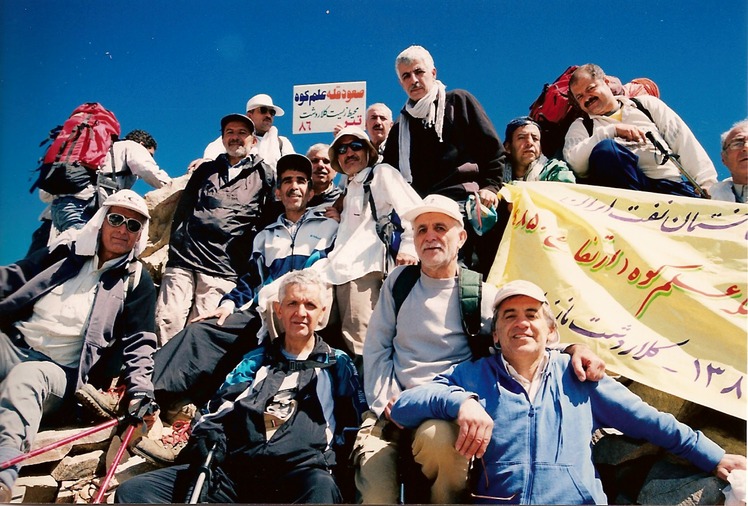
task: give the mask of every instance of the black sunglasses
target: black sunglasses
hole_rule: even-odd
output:
[[[143,224],[139,221],[135,219],[131,218],[127,218],[121,214],[115,213],[111,213],[107,215],[107,220],[109,224],[113,227],[117,228],[124,224],[125,224],[128,231],[132,233],[136,233],[141,230]]]
[[[274,117],[276,114],[276,110],[265,106],[258,107],[258,109],[262,115],[270,113],[269,114]]]
[[[337,146],[335,150],[337,154],[341,155],[346,153],[349,147],[352,151],[357,152],[363,150],[364,146],[363,142],[359,141],[353,141],[349,143],[342,143]]]

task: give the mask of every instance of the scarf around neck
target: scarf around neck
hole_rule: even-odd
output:
[[[442,137],[445,107],[446,86],[437,79],[428,94],[416,102],[407,100],[399,118],[399,170],[408,183],[412,183],[412,175],[410,165],[410,140],[409,117],[421,119],[423,124],[427,128],[434,128],[440,143],[444,141]]]

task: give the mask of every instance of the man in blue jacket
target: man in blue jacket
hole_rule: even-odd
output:
[[[207,413],[194,422],[190,443],[180,457],[185,463],[138,476],[122,484],[117,491],[116,501],[126,503],[181,503],[190,492],[189,485],[194,478],[194,465],[202,465],[212,447],[215,468],[205,490],[204,501],[226,503],[341,503],[342,497],[331,472],[335,462],[334,443],[344,427],[356,425],[367,406],[353,361],[343,352],[329,347],[314,331],[329,301],[325,284],[315,271],[307,269],[293,272],[281,282],[275,309],[286,331],[277,339],[247,353],[209,404]]]
[[[154,318],[156,292],[150,277],[135,258],[146,244],[149,214],[144,199],[131,190],[123,190],[109,197],[89,222],[70,241],[66,235],[53,244],[12,265],[0,268],[0,463],[16,457],[31,447],[40,425],[43,413],[63,417],[72,406],[73,392],[82,387],[110,387],[113,378],[121,375],[126,391],[124,404],[133,413],[154,397],[151,379],[156,342]],[[10,490],[17,477],[20,465],[0,470],[0,503],[10,502]]]
[[[599,383],[579,381],[570,365],[569,357],[546,347],[559,339],[554,316],[542,289],[527,281],[519,280],[504,284],[494,299],[493,340],[502,353],[474,362],[463,362],[429,383],[407,390],[400,395],[391,412],[392,421],[407,427],[416,427],[424,420],[432,418],[454,420],[461,427],[455,447],[464,457],[478,459],[474,472],[480,475],[472,497],[479,502],[499,502],[530,504],[605,504],[606,498],[593,466],[590,440],[597,427],[613,427],[632,437],[645,439],[685,458],[704,471],[711,471],[724,480],[732,469],[746,469],[745,456],[728,454],[700,432],[678,422],[672,415],[660,412],[645,403],[623,385],[606,376]]]

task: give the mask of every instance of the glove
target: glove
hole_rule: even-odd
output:
[[[159,406],[144,392],[137,392],[132,395],[128,404],[126,417],[129,424],[139,425],[144,422],[144,417],[152,414],[159,410]]]
[[[192,434],[190,438],[190,446],[189,457],[190,461],[201,465],[204,464],[211,449],[213,450],[212,465],[216,465],[220,464],[225,460],[226,454],[226,439],[224,433],[213,430],[208,430]]]

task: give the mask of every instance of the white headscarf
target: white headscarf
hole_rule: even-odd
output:
[[[408,183],[412,183],[412,175],[410,167],[410,140],[409,117],[421,119],[426,127],[434,127],[440,143],[442,142],[446,89],[444,84],[440,80],[435,80],[434,84],[428,94],[414,103],[407,99],[404,109],[407,115],[401,112],[399,122],[399,170]]]
[[[281,155],[281,147],[279,138],[278,129],[273,125],[265,134],[258,138],[257,150],[262,160],[272,167],[275,167],[277,162]]]
[[[133,210],[137,212],[146,218],[141,229],[139,239],[128,256],[128,259],[137,258],[146,246],[149,234],[149,216],[148,208],[144,199],[134,191],[124,188],[108,197],[90,220],[80,229],[68,229],[57,237],[50,245],[50,250],[62,243],[75,242],[76,246],[75,250],[77,254],[84,256],[93,256],[97,254],[98,250],[100,230],[111,207],[115,206]]]

